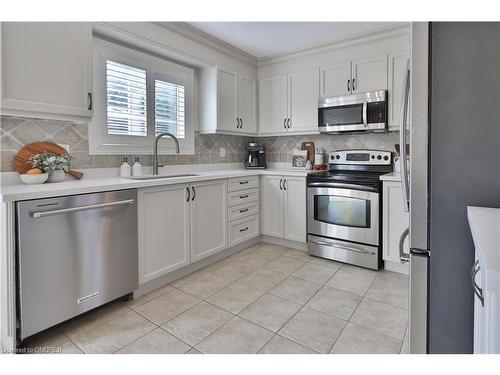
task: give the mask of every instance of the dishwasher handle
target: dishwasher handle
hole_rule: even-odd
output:
[[[34,212],[30,215],[34,218],[40,218],[44,217],[70,213],[87,210],[96,209],[126,205],[132,204],[136,201],[133,199],[129,199],[125,200],[103,203],[81,206],[52,210],[48,211]]]

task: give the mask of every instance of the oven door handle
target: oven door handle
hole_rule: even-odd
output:
[[[373,255],[377,253],[372,251],[371,251],[353,247],[349,247],[321,241],[318,241],[310,239],[309,242],[316,244],[321,245],[332,247],[336,247],[344,250],[356,252],[364,254]]]
[[[309,184],[308,182],[308,187],[316,187],[337,188],[350,189],[357,190],[373,192],[378,192],[378,189],[374,187],[367,186],[354,184],[340,183],[328,182],[310,182]]]

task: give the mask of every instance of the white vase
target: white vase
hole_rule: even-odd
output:
[[[47,181],[51,183],[61,182],[65,180],[65,171],[63,170],[54,170],[50,175]]]

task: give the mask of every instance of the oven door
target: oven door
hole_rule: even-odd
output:
[[[379,191],[373,187],[343,183],[312,183],[308,185],[307,199],[308,221],[308,233],[314,235],[378,246],[379,242]]]

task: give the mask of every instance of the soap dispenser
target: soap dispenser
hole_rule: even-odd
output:
[[[123,163],[120,168],[120,176],[123,177],[127,177],[131,176],[131,168],[128,162],[128,160],[125,156],[125,158],[123,158]]]
[[[135,157],[135,161],[132,167],[132,176],[142,176],[142,165],[139,160],[139,157]]]

